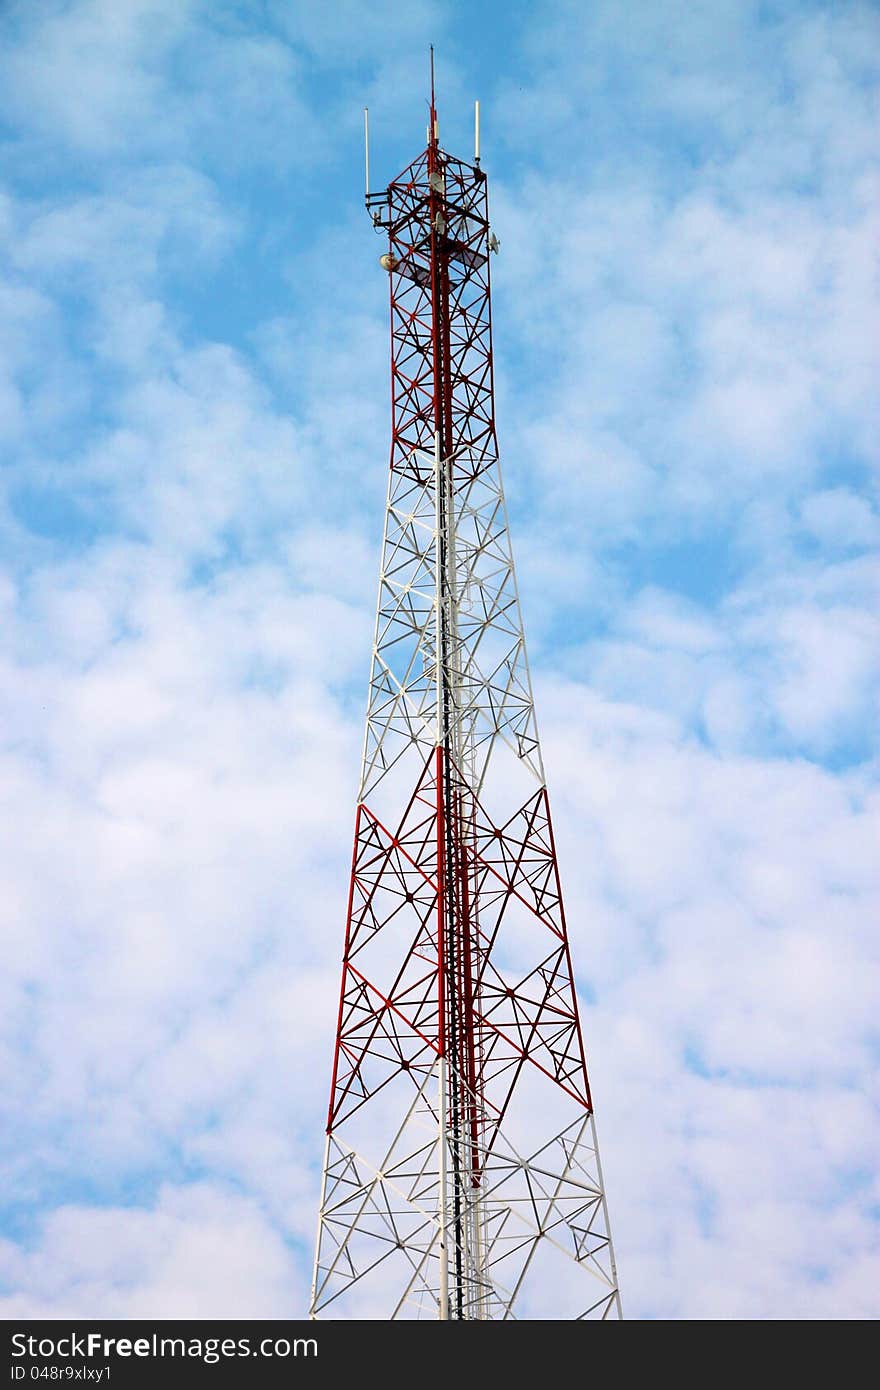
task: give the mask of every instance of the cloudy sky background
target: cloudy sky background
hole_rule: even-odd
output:
[[[453,151],[470,153],[473,97],[483,101],[484,154],[501,254],[493,265],[500,434],[626,1314],[632,1317],[839,1318],[877,1315],[877,1149],[870,1080],[877,1056],[877,798],[871,705],[876,686],[876,294],[878,6],[862,3],[636,0],[488,4],[254,0],[7,0],[0,15],[0,648],[3,968],[0,974],[0,1314],[9,1317],[302,1316],[307,1298],[388,448],[387,288],[361,198],[361,107],[372,108],[374,184],[396,174],[424,139],[427,42],[437,44],[441,136]]]

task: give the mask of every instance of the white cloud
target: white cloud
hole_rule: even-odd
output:
[[[839,15],[781,12],[760,25],[752,6],[714,6],[710,20],[670,5],[637,9],[608,3],[598,7],[558,6],[531,27],[532,86],[505,89],[495,125],[510,155],[528,150],[530,171],[516,179],[503,160],[493,210],[505,246],[496,278],[503,335],[514,329],[528,345],[523,367],[541,389],[508,391],[505,434],[542,469],[544,489],[534,497],[544,526],[567,532],[585,516],[600,547],[732,526],[747,540],[752,504],[758,499],[784,516],[843,461],[861,466],[877,458],[875,245],[877,226],[875,112],[876,68],[866,36],[876,29],[876,15],[863,5]],[[561,93],[562,110],[543,97]]]
[[[14,268],[65,288],[65,281],[82,280],[99,293],[118,292],[120,285],[142,283],[155,277],[160,261],[166,274],[200,261],[204,267],[228,249],[236,231],[236,217],[219,204],[216,188],[206,177],[182,165],[163,165],[117,181],[113,192],[53,200],[48,206],[22,205],[18,215],[18,226],[10,230],[10,258]]]
[[[202,1184],[182,1188],[164,1187],[151,1210],[125,1207],[98,1209],[74,1205],[58,1208],[47,1220],[36,1248],[26,1253],[7,1243],[0,1245],[0,1282],[11,1283],[17,1292],[0,1299],[5,1318],[94,1318],[96,1308],[109,1318],[181,1319],[218,1318],[286,1318],[304,1295],[296,1262],[255,1202],[216,1185]]]
[[[7,18],[5,42],[0,53],[6,75],[4,106],[22,135],[56,147],[84,155],[99,163],[133,156],[167,158],[197,155],[228,168],[270,164],[276,168],[309,163],[327,144],[326,133],[303,93],[301,66],[293,49],[275,34],[250,32],[221,6],[206,8],[186,0],[81,0],[78,4],[46,6],[39,13],[18,5]]]
[[[716,756],[635,707],[606,704],[573,685],[543,688],[547,758],[575,957],[596,1001],[586,1012],[585,1027],[618,1255],[631,1315],[735,1318],[872,1316],[876,1269],[870,1218],[875,1147],[869,1092],[872,1022],[878,976],[874,934],[879,885],[874,851],[880,807],[855,778],[849,784],[806,764]]]
[[[193,8],[189,1],[159,0],[90,0],[76,5],[46,5],[36,17],[24,4],[12,7],[3,62],[7,73],[7,102],[16,118],[74,146],[101,154],[122,151],[134,135],[150,138],[162,124],[161,106],[165,85],[161,66],[170,48],[188,26]]]
[[[847,488],[840,487],[820,491],[809,495],[801,506],[800,517],[802,525],[823,547],[842,550],[874,546],[880,531],[877,514],[868,500]]]
[[[719,747],[758,752],[775,746],[804,750],[822,758],[870,728],[870,711],[878,675],[878,625],[870,606],[877,579],[873,564],[864,560],[792,567],[788,574],[757,576],[731,591],[717,607],[709,608],[656,588],[645,589],[615,607],[612,632],[576,648],[569,659],[573,668],[587,675],[594,687],[610,696],[660,709],[703,730]]]

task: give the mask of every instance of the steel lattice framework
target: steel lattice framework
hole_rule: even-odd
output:
[[[519,606],[494,422],[487,181],[483,170],[440,149],[433,94],[427,148],[384,192],[367,196],[374,224],[388,235],[393,411],[388,495],[361,781],[357,810],[311,1312],[319,1318],[616,1318],[620,1303],[550,815]]]

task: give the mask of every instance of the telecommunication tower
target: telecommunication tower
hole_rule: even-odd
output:
[[[478,104],[473,164],[454,157],[440,147],[432,75],[427,147],[382,193],[370,193],[368,154],[366,205],[389,247],[381,258],[390,286],[392,411],[391,459],[362,768],[357,808],[311,1306],[312,1318],[618,1319],[621,1309],[551,821],[517,591],[495,429],[489,255],[499,246],[489,224],[487,178],[480,165]]]

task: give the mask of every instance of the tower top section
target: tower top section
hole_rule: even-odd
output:
[[[388,204],[393,184],[398,184],[423,161],[430,173],[442,174],[442,165],[451,157],[440,146],[435,86],[434,50],[431,44],[430,53],[430,85],[429,116],[426,134],[426,147],[421,157],[415,161],[383,191],[371,192],[370,172],[369,109],[364,107],[365,170],[365,203],[377,230],[388,226],[381,210]],[[477,99],[474,103],[474,153],[472,166],[461,160],[454,161],[461,167],[469,167],[475,180],[484,178],[480,165],[480,103]]]

